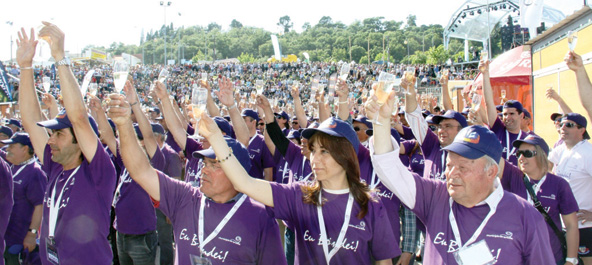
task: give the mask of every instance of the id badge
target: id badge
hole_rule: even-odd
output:
[[[494,264],[495,260],[485,240],[481,240],[481,241],[473,244],[467,247],[462,248],[458,251],[454,253],[455,258],[458,263],[464,265],[489,265]]]
[[[46,249],[48,261],[52,264],[57,265],[59,265],[59,258],[57,248],[55,242],[56,241],[52,238],[47,237],[46,240]]]
[[[190,254],[190,257],[191,265],[212,265],[212,264],[211,260],[205,257],[201,257],[193,255]]]

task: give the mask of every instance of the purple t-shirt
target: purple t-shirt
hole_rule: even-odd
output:
[[[47,144],[45,148],[42,169],[46,172],[49,181],[44,199],[44,206],[40,237],[40,255],[43,264],[50,264],[46,250],[46,241],[49,231],[49,206],[52,189],[56,188],[56,199],[60,191],[64,188],[60,209],[58,214],[54,240],[57,248],[60,264],[83,264],[91,261],[95,264],[111,264],[113,257],[108,239],[110,222],[110,211],[116,183],[115,167],[97,138],[97,146],[95,155],[90,163],[84,158],[75,175],[67,182],[68,178],[75,169],[64,171],[62,165],[51,160],[51,148]]]
[[[441,181],[445,181],[446,177],[444,174],[447,156],[447,152],[441,149],[441,146],[438,138],[436,134],[430,130],[427,130],[426,136],[423,142],[420,147],[424,157],[425,157],[425,168],[423,172],[423,176],[424,178],[440,180]]]
[[[415,138],[414,134],[413,133],[411,128],[410,127],[402,126],[403,128],[403,133],[400,137],[405,140],[414,140]]]
[[[385,209],[395,238],[399,239],[401,235],[400,229],[401,223],[399,214],[401,203],[398,197],[382,183],[374,170],[371,159],[369,150],[361,145],[360,145],[358,153],[358,159],[360,167],[360,180],[365,183],[371,188],[375,188],[376,195],[380,198]],[[394,243],[399,251],[399,240],[394,241]],[[397,255],[402,254],[398,251]]]
[[[546,177],[539,191],[536,195],[541,204],[553,221],[557,227],[561,228],[561,215],[565,215],[573,213],[579,210],[577,202],[567,181],[564,179],[548,172]],[[523,179],[523,173],[520,169],[506,161],[501,182],[504,189],[517,195],[526,200],[530,197],[525,186]],[[550,226],[547,225],[549,236],[556,262],[563,258],[562,248],[559,240]],[[531,184],[539,183],[539,181],[531,180]]]
[[[274,165],[272,156],[266,144],[263,136],[257,134],[250,139],[248,148],[249,154],[251,161],[251,170],[247,173],[252,177],[260,179],[264,179],[264,168],[272,168]]]
[[[162,171],[167,175],[176,178],[180,178],[182,175],[182,169],[183,167],[181,159],[178,152],[173,149],[170,145],[165,143],[161,150],[164,156],[165,161],[165,165]]]
[[[546,229],[539,229],[546,225],[540,213],[524,200],[513,194],[502,190],[502,197],[495,212],[489,220],[482,231],[474,242],[485,240],[497,264],[555,264],[549,243],[549,237]],[[425,249],[424,264],[457,264],[454,254],[459,248],[452,230],[449,219],[450,211],[450,196],[446,187],[446,183],[431,179],[426,179],[414,175],[417,190],[415,206],[412,210],[425,225],[427,230],[425,242]],[[454,202],[451,207],[458,224],[460,237],[463,243],[469,240],[491,210],[487,204],[468,208]]]
[[[274,176],[274,181],[278,183],[286,184],[290,182],[291,177],[290,179],[291,174],[290,167],[286,160],[285,159],[276,148],[275,152],[273,156],[273,161],[275,165],[274,170],[273,168]]]
[[[182,151],[181,147],[178,145],[174,138],[174,137],[170,131],[167,131],[166,136],[166,138],[165,143],[171,147],[176,153],[180,153],[178,152]]]
[[[6,162],[2,159],[0,159],[0,251],[4,252],[5,246],[4,237],[7,227],[9,220],[10,215],[13,205],[13,184],[12,175],[10,170]],[[0,265],[4,265],[4,260],[2,257],[0,260]]]
[[[417,175],[423,176],[424,172],[425,164],[425,160],[421,152],[421,147],[414,148],[417,142],[416,140],[410,140],[406,141],[401,142],[405,148],[406,153],[400,156],[402,163],[404,159],[408,162],[402,164],[406,165],[412,172],[419,174]]]
[[[204,256],[210,259],[213,264],[286,264],[277,223],[266,211],[263,205],[249,198],[248,197],[215,238],[204,246]],[[200,252],[199,248],[198,229],[200,210],[200,201],[203,195],[198,189],[188,184],[168,177],[159,171],[160,197],[159,208],[172,222],[176,246],[176,255],[175,264],[185,264],[190,265],[190,255],[199,256]],[[216,203],[206,198],[204,213],[204,239],[208,237],[231,209],[237,201],[233,201],[225,203]]]
[[[358,219],[357,215],[361,207],[354,201],[348,228],[342,246],[332,258],[330,264],[372,264],[372,260],[381,260],[394,258],[401,253],[397,244],[392,244],[399,241],[394,236],[387,215],[386,210],[380,200],[375,199],[368,202],[368,212],[362,219]],[[275,183],[271,183],[274,207],[268,207],[269,212],[273,213],[275,217],[290,222],[294,227],[296,245],[295,252],[295,264],[326,264],[322,245],[319,241],[320,237],[320,229],[316,205],[303,203],[302,182],[295,182],[288,185]],[[322,197],[324,202],[322,209],[330,250],[337,239],[343,223],[348,198],[348,194],[332,194],[323,190]]]
[[[290,141],[288,147],[286,154],[285,159],[288,164],[290,171],[290,180],[287,182],[302,181],[310,181],[314,180],[314,175],[311,168],[310,161],[304,157],[301,153],[301,149],[297,145]],[[277,148],[275,152],[279,152]]]
[[[32,216],[35,206],[43,204],[43,200],[47,184],[47,178],[38,162],[33,162],[32,164],[26,165],[14,165],[11,167],[13,174],[13,189],[14,204],[8,226],[10,229],[7,230],[5,235],[6,245],[11,246],[17,244],[22,244],[25,237],[31,224]]]
[[[203,148],[201,144],[196,140],[187,136],[185,152],[187,160],[185,168],[185,182],[190,183],[192,186],[197,187],[199,186],[199,181],[201,174],[202,162],[203,158],[194,158],[192,154],[196,151],[202,150]]]
[[[495,134],[500,141],[502,145],[503,149],[502,157],[514,165],[518,165],[517,158],[515,155],[516,148],[511,144],[518,139],[522,139],[526,138],[529,134],[523,131],[518,134],[514,134],[507,131],[505,126],[502,121],[497,117],[495,122],[491,129]],[[508,157],[508,152],[511,154]],[[509,141],[506,139],[509,138]]]
[[[118,179],[118,183],[114,197],[114,202],[115,216],[114,227],[118,232],[129,235],[141,235],[156,230],[156,213],[148,193],[135,181],[131,177],[125,167],[121,158],[120,150],[118,148],[117,162],[123,170]],[[160,171],[164,168],[165,162],[163,154],[158,145],[153,156],[150,160],[152,167]]]

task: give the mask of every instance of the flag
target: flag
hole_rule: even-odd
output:
[[[544,2],[543,0],[520,0],[520,24],[522,28],[528,28],[530,33],[530,39],[536,37],[537,33],[536,29],[541,25],[542,19],[543,10]]]
[[[12,101],[12,97],[11,93],[12,91],[12,87],[10,83],[9,84],[8,79],[9,81],[5,67],[0,61],[0,94],[2,94],[0,97],[2,101],[2,102],[11,101]]]
[[[274,49],[275,56],[274,56],[276,60],[281,61],[281,52],[278,39],[276,35],[271,35],[271,38]]]

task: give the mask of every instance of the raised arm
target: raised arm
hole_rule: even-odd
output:
[[[490,80],[489,67],[489,61],[480,61],[479,65],[479,69],[482,74],[483,85],[482,86],[483,96],[485,100],[486,109],[487,115],[487,124],[492,128],[497,118],[497,113],[496,106],[493,99],[493,94]]]
[[[160,195],[159,180],[156,171],[151,165],[149,159],[144,155],[137,155],[144,153],[138,143],[136,134],[133,128],[131,117],[131,108],[128,102],[125,101],[123,95],[117,94],[112,94],[110,104],[109,115],[113,121],[117,126],[120,140],[120,149],[121,157],[126,168],[133,180],[137,182],[155,201],[160,201]]]
[[[208,96],[206,106],[206,108],[208,112],[211,117],[221,116],[220,111],[214,100],[212,96],[212,89],[210,85],[207,81],[201,81],[200,79],[200,84],[208,90]]]
[[[177,115],[176,115],[171,102],[169,99],[168,94],[164,85],[160,82],[156,80],[154,88],[156,94],[160,101],[162,106],[161,111],[164,117],[169,131],[173,135],[174,139],[181,149],[185,150],[187,138],[187,134],[185,130],[187,124],[182,124]]]
[[[586,110],[588,114],[588,118],[592,120],[592,84],[586,71],[581,56],[573,52],[569,52],[565,60],[568,66],[571,70],[575,72],[578,89],[581,103]]]
[[[349,109],[349,104],[348,97],[349,89],[347,84],[345,80],[338,79],[337,89],[336,92],[338,95],[338,117],[342,120],[348,120],[350,114]]]
[[[441,88],[442,94],[443,105],[445,110],[454,110],[454,106],[453,104],[449,93],[448,80],[447,76],[445,76],[443,75],[440,79]]]
[[[137,94],[136,89],[132,81],[128,80],[124,87],[124,91],[126,95],[126,100],[130,105],[143,137],[144,146],[149,157],[152,158],[159,147],[153,132],[150,122],[142,110]]]
[[[248,147],[250,139],[250,135],[249,130],[247,126],[238,109],[234,99],[234,93],[232,81],[224,77],[220,81],[220,91],[216,92],[220,101],[228,110],[235,133],[238,141],[244,145],[244,146]]]
[[[564,114],[571,113],[573,112],[569,106],[566,103],[554,89],[550,88],[546,90],[546,96],[548,99],[552,99],[556,101],[561,109],[562,113]]]
[[[22,27],[18,34],[16,58],[21,70],[19,92],[19,105],[28,107],[21,110],[21,116],[24,129],[29,133],[32,145],[39,160],[43,164],[45,147],[49,138],[47,131],[35,123],[43,121],[43,117],[41,109],[34,86],[34,80],[32,64],[37,42],[33,28],[30,32],[30,36],[27,35]]]
[[[90,100],[89,107],[91,110],[91,115],[96,119],[99,130],[101,140],[105,143],[114,155],[117,156],[117,145],[116,138],[110,125],[107,118],[106,113],[102,107],[100,100],[96,97],[90,95]]]
[[[318,106],[319,116],[319,122],[321,122],[327,120],[330,116],[331,114],[329,108],[328,103],[325,103],[324,97],[324,93],[319,93],[317,97]]]
[[[48,113],[49,113],[47,118],[50,119],[51,119],[55,118],[58,114],[59,113],[58,104],[54,96],[48,93],[46,93],[42,95],[42,100],[44,104],[48,107]]]
[[[278,124],[275,120],[275,116],[272,109],[270,104],[266,97],[262,95],[258,95],[257,98],[258,106],[257,104],[258,109],[262,110],[263,115],[264,113],[263,119],[267,127],[268,125],[274,123]],[[275,155],[276,146],[268,133],[266,128],[264,134],[265,143],[267,146],[272,156]]]
[[[307,117],[306,117],[304,108],[303,108],[301,100],[299,91],[299,87],[293,86],[291,92],[291,94],[293,98],[295,113],[296,117],[297,117],[300,128],[306,128],[307,126]]]
[[[90,163],[93,159],[98,147],[97,142],[98,137],[93,130],[90,124],[85,104],[77,81],[69,65],[58,65],[57,67],[60,80],[61,94],[63,98],[63,102],[65,109],[74,131],[80,148],[87,161]],[[65,34],[56,26],[47,22],[43,22],[44,26],[38,34],[42,37],[49,37],[52,56],[58,62],[65,58],[64,44]]]

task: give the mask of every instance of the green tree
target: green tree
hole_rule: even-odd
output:
[[[292,23],[290,17],[286,15],[287,16],[280,17],[279,21],[277,24],[277,25],[282,27],[284,31],[284,33],[288,33],[293,26],[293,21]]]
[[[242,63],[252,63],[256,61],[256,60],[251,54],[245,53],[241,53],[241,54],[237,59]]]
[[[242,28],[243,26],[243,24],[235,19],[233,19],[230,25],[230,27],[234,29],[235,28]]]
[[[449,53],[445,50],[443,45],[439,45],[438,47],[432,47],[426,52],[427,56],[427,63],[430,64],[441,64],[447,61],[450,57]]]
[[[351,47],[352,60],[356,62],[360,62],[360,59],[366,55],[366,50],[362,47],[356,45]]]
[[[408,15],[406,19],[407,19],[406,27],[415,27],[417,26],[416,22],[417,18],[416,15],[410,15],[412,14]]]

